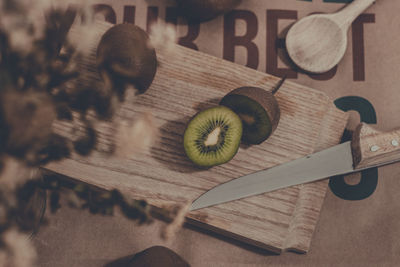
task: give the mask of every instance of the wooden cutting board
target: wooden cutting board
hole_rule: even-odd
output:
[[[124,116],[133,116],[150,111],[154,116],[160,132],[156,142],[148,152],[138,153],[130,157],[121,158],[99,151],[115,133],[112,122],[106,123],[98,129],[99,140],[98,149],[88,157],[73,156],[60,162],[52,163],[46,166],[49,170],[107,189],[117,188],[127,196],[137,199],[144,199],[152,205],[159,207],[192,201],[209,189],[219,184],[241,176],[286,162],[339,143],[347,121],[347,115],[335,108],[332,102],[324,93],[292,82],[286,81],[276,95],[281,108],[281,120],[275,133],[265,142],[260,145],[248,146],[241,146],[235,157],[229,163],[206,170],[196,168],[185,156],[182,143],[185,126],[193,115],[200,110],[217,105],[220,99],[228,92],[240,86],[256,86],[271,91],[281,79],[279,78],[199,52],[176,45],[173,53],[168,53],[163,49],[155,47],[160,64],[154,82],[146,93],[126,102],[123,107]],[[312,237],[327,188],[327,180],[300,185],[199,210],[188,214],[187,218],[189,222],[212,230],[242,241],[279,253],[285,250],[304,252],[308,251]],[[112,25],[104,22],[99,22],[97,29],[97,39],[90,48],[90,54],[79,64],[83,74],[101,82],[95,68],[96,49],[100,36]],[[63,122],[54,126],[60,132],[71,131],[69,123]],[[81,38],[73,28],[70,32],[70,38]],[[81,79],[77,84],[85,82]]]

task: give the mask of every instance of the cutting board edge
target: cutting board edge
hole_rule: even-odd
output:
[[[281,254],[284,250],[283,248],[278,245],[269,245],[261,241],[259,241],[237,234],[231,232],[218,227],[207,224],[195,219],[186,216],[186,223],[194,226],[200,229],[212,232],[214,234],[213,237],[225,240],[225,241],[233,243],[233,242],[238,241],[248,245],[254,248],[258,248],[270,252],[277,254]]]
[[[192,49],[175,43],[176,49],[174,53],[178,54],[180,49],[184,54],[186,50],[188,54],[194,52],[203,55],[201,56],[207,58],[212,61],[212,60],[223,62],[227,65],[230,65],[234,68],[243,70],[244,72],[248,72],[254,75],[253,81],[249,80],[249,84],[245,86],[256,86],[264,89],[271,90],[275,88],[274,86],[278,84],[282,78],[282,77],[277,76],[264,72],[242,65],[236,63],[216,56],[199,51],[195,51]],[[295,87],[300,90],[304,90],[318,94],[324,98],[327,102],[332,102],[332,99],[324,92],[318,89],[300,84],[295,81],[292,81],[286,78],[285,83],[281,85],[281,88],[285,87],[285,84]],[[156,51],[163,50],[162,48],[155,47]],[[282,90],[280,90],[275,94],[277,94]],[[337,110],[339,112],[343,112],[338,109]]]
[[[301,212],[295,213],[292,219],[292,223],[289,228],[291,228],[288,238],[285,242],[284,249],[286,251],[294,251],[300,253],[307,253],[310,248],[315,229],[319,219],[319,214],[325,198],[328,187],[327,179],[309,184],[303,184],[299,193],[299,199],[297,202],[296,209],[301,209]],[[349,118],[349,114],[335,107],[333,103],[331,103],[324,118],[326,118],[321,126],[320,136],[315,148],[315,152],[322,150],[336,144],[340,143],[341,139]],[[301,225],[310,225],[304,222],[311,219],[309,218],[314,218],[313,227],[308,237],[304,235],[304,229],[301,229]],[[310,201],[313,201],[313,205],[317,206],[318,212],[317,216],[312,216],[315,211],[309,211],[301,207],[307,206]],[[313,191],[319,191],[320,194],[318,198],[310,199],[309,194]],[[337,128],[341,129],[340,133],[335,136]],[[319,190],[314,190],[313,187],[319,186]],[[297,237],[302,236],[302,239]]]

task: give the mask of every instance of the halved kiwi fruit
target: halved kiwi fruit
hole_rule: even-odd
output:
[[[116,25],[112,27],[107,31],[103,35],[97,49],[97,63],[100,70],[105,70],[113,81],[118,84],[132,84],[142,93],[146,91],[154,79],[157,67],[157,59],[155,49],[149,45],[149,38],[146,32],[139,27],[132,24],[125,23]]]
[[[233,112],[232,110],[224,106],[218,106],[204,110],[195,115],[188,124],[184,134],[184,147],[186,154],[192,162],[199,166],[208,167],[219,165],[227,162],[231,160],[237,152],[240,144],[242,133],[242,122],[238,115]]]
[[[270,92],[257,87],[242,87],[234,90],[227,94],[220,102],[220,104],[229,108],[239,115],[243,123],[243,131],[242,142],[250,144],[259,144],[266,140],[276,129],[280,118],[280,109],[277,101],[272,92]]]
[[[180,15],[184,16],[188,21],[195,22],[202,22],[210,20],[216,17],[221,14],[225,13],[231,10],[235,7],[240,4],[241,0],[177,0]]]

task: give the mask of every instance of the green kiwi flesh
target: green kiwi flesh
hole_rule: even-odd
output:
[[[241,0],[177,0],[179,11],[182,16],[186,17],[188,21],[195,22],[202,22],[210,20],[218,16],[231,10],[235,7],[240,4]]]
[[[132,24],[125,23],[116,25],[112,27],[103,34],[97,49],[97,64],[100,70],[105,70],[110,76],[113,81],[122,84],[132,84],[142,93],[146,91],[152,82],[155,76],[157,67],[157,59],[155,49],[149,45],[149,38],[146,32],[139,27]]]
[[[242,122],[238,115],[228,108],[223,106],[219,106],[207,109],[200,112],[193,117],[188,124],[184,134],[184,150],[189,159],[198,166],[207,167],[216,166],[227,162],[231,160],[237,152],[240,144],[242,133]]]
[[[280,111],[278,103],[276,99],[272,93],[257,87],[242,87],[234,90],[228,94],[220,101],[220,105],[226,106],[239,115],[243,123],[243,129],[242,142],[249,144],[259,144],[266,140],[276,129],[280,118]]]

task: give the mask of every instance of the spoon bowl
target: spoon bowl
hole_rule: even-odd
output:
[[[346,50],[347,42],[347,35],[331,16],[322,15],[318,14],[309,16],[301,20],[290,28],[286,38],[286,44],[289,56],[299,67],[310,72],[316,73],[320,73],[328,71],[334,67],[343,56]]]
[[[338,64],[344,55],[347,47],[347,33],[351,24],[355,19],[359,15],[372,4],[376,0],[355,0],[337,13],[329,14],[316,14],[305,17],[294,24],[289,30],[286,37],[286,48],[289,56],[296,65],[307,72],[316,73],[323,73],[328,71]]]

